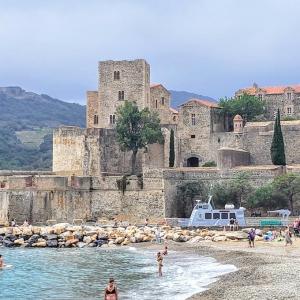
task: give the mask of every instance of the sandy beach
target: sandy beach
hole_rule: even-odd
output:
[[[283,242],[257,242],[255,248],[249,248],[248,243],[244,241],[234,242],[220,242],[216,243],[208,242],[202,242],[196,245],[192,245],[188,243],[169,243],[170,249],[175,250],[191,251],[201,255],[213,257],[223,263],[235,265],[238,269],[236,272],[230,273],[220,277],[218,281],[209,285],[207,290],[188,298],[188,300],[207,300],[224,299],[228,300],[265,299],[300,299],[300,286],[298,280],[300,272],[300,239],[296,239],[292,246],[285,247]],[[157,244],[149,247],[158,248]]]

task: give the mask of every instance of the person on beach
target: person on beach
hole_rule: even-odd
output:
[[[255,229],[253,228],[249,231],[248,235],[248,239],[250,248],[253,247],[254,249],[255,234],[256,236],[255,231]]]
[[[104,299],[105,300],[118,300],[118,293],[117,289],[116,284],[113,278],[110,278],[107,287],[105,288]]]
[[[11,222],[11,226],[14,227],[16,226],[16,220],[14,218]]]
[[[144,226],[148,226],[149,222],[149,219],[147,217],[144,222]]]
[[[161,234],[160,229],[157,225],[156,231],[155,229],[155,234],[156,242],[160,244],[161,242]]]
[[[169,247],[165,246],[163,252],[162,250],[162,255],[168,255],[168,248]]]
[[[26,218],[22,226],[27,227],[29,226],[29,224]]]
[[[162,276],[163,259],[163,257],[159,251],[157,254],[158,271],[158,275],[161,276]]]
[[[229,222],[229,229],[230,231],[234,231],[235,223],[235,221],[232,217]]]
[[[291,233],[289,228],[288,226],[285,232],[285,246],[289,245],[288,244],[292,245]]]
[[[1,269],[5,266],[2,255],[0,255],[0,269]]]

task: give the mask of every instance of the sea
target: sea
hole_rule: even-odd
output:
[[[114,249],[100,248],[71,248],[65,249],[37,248],[0,248],[0,252],[3,256],[5,263],[11,266],[0,271],[0,299],[60,300],[75,299],[104,299],[104,290],[110,277],[114,278],[118,286],[120,300],[153,300],[162,299],[183,300],[194,294],[205,290],[209,284],[218,280],[221,275],[235,271],[236,267],[232,265],[219,263],[214,258],[181,251],[172,251],[164,258],[163,269],[163,277],[158,277],[155,251],[142,248],[123,247]]]

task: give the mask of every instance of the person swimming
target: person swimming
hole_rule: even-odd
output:
[[[113,278],[110,278],[107,287],[105,289],[104,300],[118,300],[118,295],[117,288],[115,282]]]
[[[165,246],[163,252],[162,250],[162,255],[168,255],[168,248],[169,247]]]
[[[2,255],[0,255],[0,270],[2,267],[3,269],[5,265],[4,262]]]

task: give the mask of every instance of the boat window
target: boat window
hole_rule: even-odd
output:
[[[235,213],[230,213],[230,219],[236,219],[236,217]]]
[[[213,219],[220,219],[220,213],[213,213]]]
[[[211,219],[212,215],[211,213],[205,213],[205,219]]]
[[[208,205],[203,205],[203,209],[208,209]]]
[[[221,219],[228,219],[228,213],[221,213]]]

